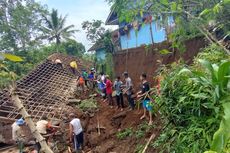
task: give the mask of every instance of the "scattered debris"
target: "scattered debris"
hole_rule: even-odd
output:
[[[73,104],[79,104],[81,101],[81,99],[70,99],[69,98],[68,103]]]

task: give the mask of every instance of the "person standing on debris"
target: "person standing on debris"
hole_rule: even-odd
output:
[[[51,123],[46,116],[43,116],[36,124],[36,128],[41,135],[47,140],[45,141],[48,141],[48,137],[47,133],[48,129],[56,128],[60,128],[57,126],[52,126]],[[39,152],[41,148],[40,144],[38,141],[36,144],[36,150]]]
[[[142,102],[144,110],[144,114],[143,115],[140,119],[144,119],[146,116],[146,111],[149,111],[149,115],[150,119],[149,121],[149,125],[153,125],[151,124],[153,123],[152,118],[153,104],[148,96],[148,91],[149,93],[150,88],[149,84],[147,80],[147,76],[144,72],[140,77],[140,79],[142,83],[142,90],[137,93],[138,97],[137,95],[137,98],[142,98]]]
[[[73,141],[75,151],[83,150],[84,137],[83,130],[80,119],[76,118],[74,113],[71,113],[70,116],[71,121],[69,125],[69,132],[70,130],[69,136],[69,140],[72,144]]]
[[[85,70],[83,70],[82,75],[85,82],[85,86],[87,87],[88,75],[87,71]]]
[[[79,76],[77,82],[77,86],[80,87],[83,92],[85,92],[85,84],[84,86],[85,82],[83,76]]]
[[[19,153],[23,153],[25,139],[25,135],[24,137],[22,127],[25,123],[25,121],[21,118],[22,119],[18,119],[17,121],[13,123],[11,127],[12,127],[12,139],[18,144],[19,152]]]
[[[103,72],[102,71],[98,77],[97,81],[99,90],[100,90],[101,94],[102,98],[103,96],[103,101],[105,101],[106,97],[106,81],[104,80],[106,80],[105,76]]]
[[[56,59],[55,61],[55,65],[56,63],[59,68],[63,68],[63,67],[62,63],[60,59]]]
[[[119,75],[114,83],[114,88],[116,92],[117,107],[119,109],[120,107],[122,112],[123,111],[124,105],[123,97],[122,90],[121,88],[123,83],[122,82],[120,77]]]
[[[88,78],[91,83],[93,87],[94,90],[95,86],[95,70],[96,69],[92,68],[88,76]]]
[[[113,85],[111,81],[110,82],[109,77],[110,76],[106,75],[106,92],[109,104],[112,109],[113,106],[113,104],[112,91],[113,93],[112,89]]]
[[[124,88],[123,93],[127,94],[127,99],[129,103],[129,106],[131,110],[134,110],[135,107],[134,98],[132,98],[132,92],[133,88],[132,90],[133,86],[132,81],[130,77],[129,76],[128,72],[124,72],[125,82],[125,90]]]
[[[77,62],[75,61],[71,61],[70,64],[70,69],[73,74],[76,75],[77,68],[78,66],[77,67]]]

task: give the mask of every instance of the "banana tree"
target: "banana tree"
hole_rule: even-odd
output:
[[[20,57],[12,54],[4,53],[0,53],[0,60],[8,59],[8,60],[16,62],[20,62],[24,60]]]

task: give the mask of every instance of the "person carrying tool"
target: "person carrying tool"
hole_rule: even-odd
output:
[[[73,141],[75,151],[83,150],[83,146],[84,140],[83,130],[80,119],[76,118],[74,113],[71,113],[69,117],[70,117],[71,121],[69,125],[69,140],[71,144]]]
[[[75,61],[71,61],[70,64],[70,69],[73,74],[76,75],[77,68],[78,66],[77,67],[77,62]]]
[[[145,118],[146,116],[146,111],[150,112],[149,113],[150,120],[149,121],[149,125],[152,125],[153,121],[152,118],[153,104],[148,96],[148,91],[149,93],[150,88],[149,84],[147,80],[147,76],[144,72],[140,77],[140,79],[142,83],[142,87],[141,91],[140,91],[136,94],[138,95],[137,98],[142,98],[142,102],[144,110],[144,113],[142,117],[140,118],[141,120]]]
[[[25,122],[23,118],[21,118],[17,120],[12,124],[11,128],[12,126],[12,138],[16,143],[18,145],[19,153],[23,153],[24,146],[25,140],[25,135],[23,133],[22,126],[25,125]]]

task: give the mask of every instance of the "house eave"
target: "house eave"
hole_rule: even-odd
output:
[[[118,18],[115,19],[111,21],[109,21],[114,12],[114,9],[112,10],[111,11],[105,22],[105,25],[119,25],[118,20]]]

